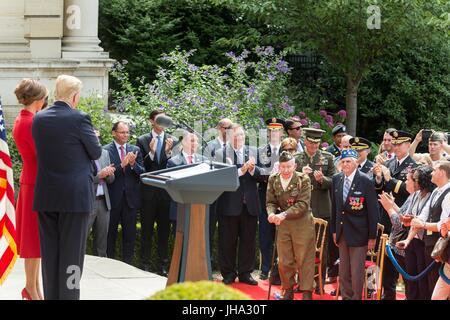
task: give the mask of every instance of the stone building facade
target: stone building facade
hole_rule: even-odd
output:
[[[29,77],[41,80],[53,93],[54,89],[54,81],[59,74],[70,74],[78,77],[84,82],[83,95],[96,94],[102,96],[106,105],[108,88],[108,71],[113,62],[99,45],[98,32],[98,24],[99,0],[0,0],[0,94],[4,112],[8,123],[15,117],[20,107],[13,92],[16,85],[22,78]]]

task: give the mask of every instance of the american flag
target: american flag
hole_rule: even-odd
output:
[[[15,238],[16,234],[15,229],[14,187],[12,164],[9,152],[2,106],[0,100],[0,285],[5,281],[9,273],[12,269],[17,258],[17,250]]]

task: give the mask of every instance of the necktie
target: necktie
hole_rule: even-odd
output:
[[[192,155],[188,155],[187,158],[187,162],[188,164],[192,164],[193,162],[193,156]]]
[[[346,178],[345,179],[345,180],[343,188],[343,201],[345,204],[347,197],[350,187],[350,179]]]
[[[278,149],[276,146],[273,151],[274,155],[276,155],[277,157],[278,153]]]
[[[158,163],[160,159],[160,155],[162,147],[162,141],[161,136],[158,135],[157,138],[158,142],[157,140],[156,153],[156,157]]]
[[[399,167],[400,165],[400,163],[397,159],[396,163],[394,172],[395,170],[396,172]]]
[[[236,150],[237,162],[238,166],[239,165],[243,164],[242,154],[240,150]]]
[[[125,156],[124,146],[122,145],[119,147],[120,151],[120,158],[122,162]]]

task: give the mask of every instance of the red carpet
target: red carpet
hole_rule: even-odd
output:
[[[248,295],[255,300],[267,300],[268,296],[268,292],[269,286],[268,280],[263,281],[259,280],[258,282],[258,286],[255,286],[244,284],[237,282],[231,285],[234,288],[239,290],[244,293]],[[337,284],[326,284],[325,287],[325,292],[323,296],[313,294],[313,300],[335,300],[335,296],[331,296],[330,292],[334,290]],[[281,293],[281,286],[272,286],[271,291],[271,300],[275,299],[274,297],[276,293]],[[403,293],[397,292],[397,300],[403,300],[405,297]],[[302,293],[295,293],[294,298],[296,300],[302,300]]]

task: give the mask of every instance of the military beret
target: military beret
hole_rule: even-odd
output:
[[[341,153],[340,159],[342,159],[350,157],[356,159],[358,159],[358,153],[353,149],[343,149]]]
[[[289,152],[288,151],[284,151],[280,154],[279,159],[279,161],[280,163],[285,162],[291,161],[291,160],[295,159],[293,155]]]
[[[270,118],[265,121],[266,124],[268,129],[270,130],[274,130],[283,129],[285,125],[285,121],[281,119],[277,118]]]
[[[413,140],[413,135],[410,133],[403,131],[397,130],[395,130],[389,133],[392,137],[393,138],[392,143],[393,145],[397,145],[401,144],[405,142],[411,142],[412,138]]]
[[[342,124],[340,124],[336,126],[332,129],[332,134],[333,136],[340,133],[346,133],[346,126]]]
[[[305,128],[303,130],[305,134],[305,138],[310,141],[316,143],[320,142],[322,137],[325,132],[324,130],[312,128]]]
[[[371,142],[368,140],[364,138],[360,137],[354,137],[349,140],[351,147],[351,148],[358,151],[359,150],[370,149],[371,147]]]

